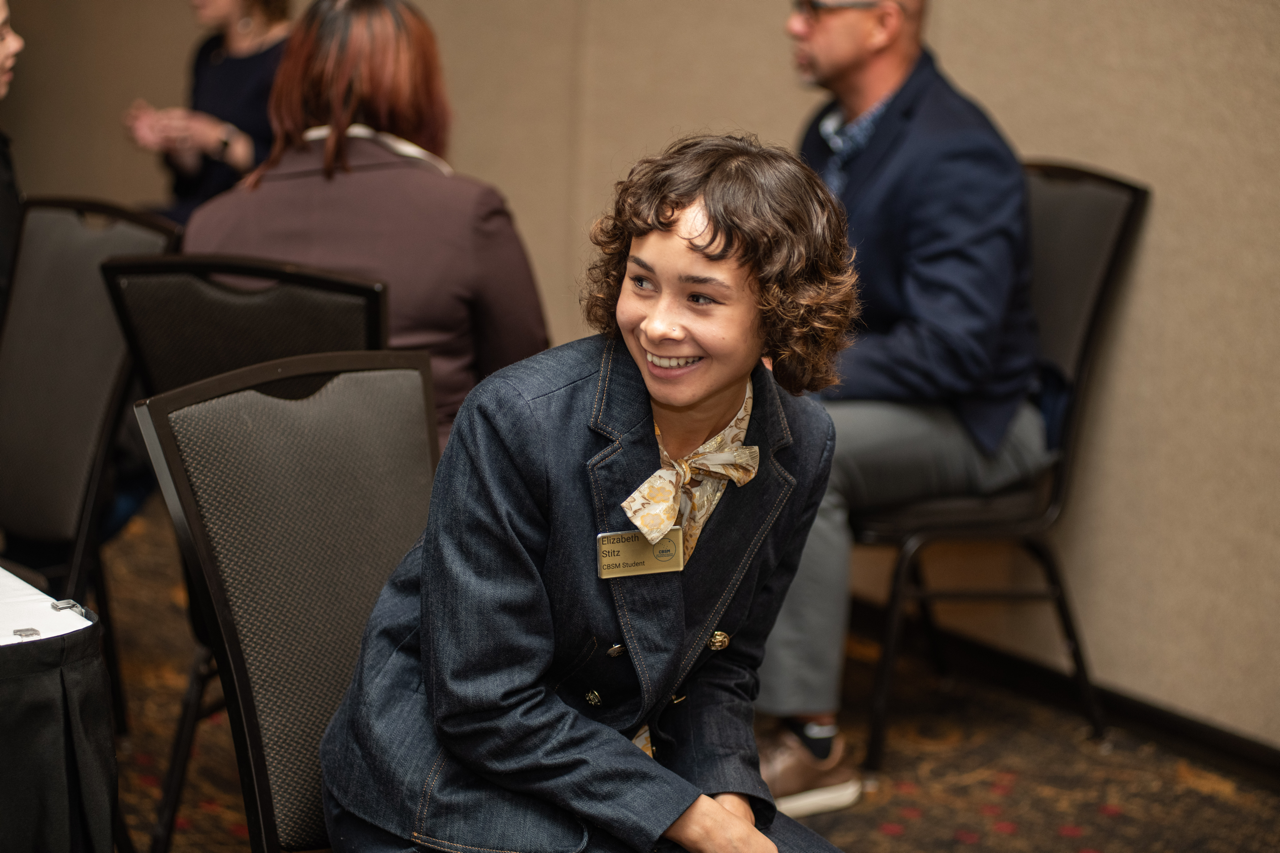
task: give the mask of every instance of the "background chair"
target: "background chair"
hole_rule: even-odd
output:
[[[229,371],[285,357],[315,353],[383,349],[386,342],[386,296],[384,286],[303,267],[256,259],[209,255],[162,257],[118,257],[101,264],[104,278],[147,396],[161,393]],[[206,686],[219,675],[211,651],[214,619],[192,579],[192,566],[187,564],[189,611],[197,643],[152,834],[152,853],[168,852],[198,721],[223,708],[221,700],[204,704]],[[301,395],[315,388],[300,388]]]
[[[99,264],[111,254],[172,251],[181,232],[166,220],[88,200],[31,200],[25,204],[10,297],[0,337],[0,528],[4,531],[5,553],[0,562],[59,597],[83,601],[88,587],[94,588],[102,629],[117,729],[125,731],[126,715],[108,592],[99,557],[101,516],[109,494],[108,455],[120,415],[128,374],[127,350],[100,278]]]
[[[328,846],[322,814],[319,742],[351,679],[365,623],[384,582],[424,529],[438,451],[429,357],[423,352],[377,352],[305,356],[247,368],[140,402],[136,409],[184,555],[217,618],[215,649],[231,722],[254,851],[301,850]],[[280,380],[332,376],[320,390],[305,399],[281,399],[262,392]]]
[[[863,767],[878,770],[883,758],[889,690],[906,601],[916,601],[936,667],[946,670],[931,604],[938,601],[1052,601],[1074,664],[1074,677],[1095,737],[1103,736],[1104,724],[1055,558],[1044,534],[1058,518],[1065,500],[1082,420],[1080,401],[1094,362],[1098,333],[1134,241],[1150,193],[1143,187],[1081,169],[1053,164],[1028,164],[1025,168],[1028,183],[1032,268],[1032,303],[1039,325],[1043,365],[1041,397],[1050,447],[1059,451],[1058,459],[1042,477],[990,496],[930,500],[850,520],[856,540],[864,544],[892,544],[898,548],[872,702],[870,732]],[[918,558],[925,544],[955,539],[1006,539],[1025,550],[1042,570],[1046,589],[928,589]]]
[[[303,354],[385,348],[387,321],[385,286],[310,268],[258,259],[213,255],[185,255],[160,258],[113,257],[102,265],[111,298],[148,395],[163,392],[222,373],[271,360]]]

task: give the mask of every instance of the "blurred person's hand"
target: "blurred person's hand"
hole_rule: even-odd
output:
[[[165,151],[165,142],[157,121],[159,111],[144,100],[138,98],[123,115],[123,122],[135,144],[149,151],[160,153]]]
[[[253,166],[254,150],[252,140],[232,125],[206,113],[180,108],[156,109],[144,101],[138,99],[125,114],[124,121],[136,144],[149,151],[165,154],[176,167],[187,173],[199,171],[202,155],[226,162],[242,173]]]

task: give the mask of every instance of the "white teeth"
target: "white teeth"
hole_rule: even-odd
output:
[[[646,357],[649,362],[657,366],[667,368],[671,368],[687,366],[701,360],[701,357],[667,358],[656,356],[646,351]]]

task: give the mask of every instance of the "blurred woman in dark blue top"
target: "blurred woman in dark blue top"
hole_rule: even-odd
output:
[[[191,0],[199,24],[215,32],[199,47],[194,64],[190,108],[158,109],[139,99],[125,115],[125,123],[137,145],[161,154],[173,177],[171,206],[161,212],[183,225],[197,206],[235,185],[241,176],[265,160],[271,149],[272,133],[267,113],[268,101],[288,30],[288,0]]]

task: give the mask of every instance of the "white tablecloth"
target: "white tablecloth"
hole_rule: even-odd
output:
[[[52,606],[54,599],[0,567],[0,646],[31,640],[53,637],[77,631],[91,624],[89,620],[72,610],[55,611]],[[14,633],[25,629],[33,629],[39,632],[38,636],[25,637]]]

